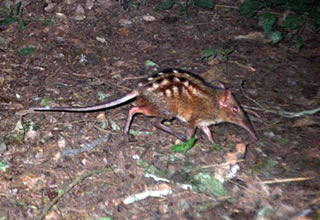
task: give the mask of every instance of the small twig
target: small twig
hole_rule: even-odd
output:
[[[320,107],[310,110],[305,110],[298,112],[294,112],[282,111],[278,111],[284,115],[281,115],[289,118],[298,117],[306,115],[311,115],[315,114],[320,111]]]
[[[237,160],[223,163],[217,164],[213,164],[205,166],[201,166],[194,169],[194,172],[196,172],[203,169],[206,169],[214,167],[222,167],[233,164],[236,164],[240,162],[244,162],[246,160],[241,159],[239,160]]]
[[[10,66],[15,67],[29,68],[35,70],[44,71],[45,69],[44,67],[32,65],[30,64],[27,65],[23,64],[10,64]]]
[[[247,70],[251,72],[256,72],[256,69],[255,68],[250,65],[252,64],[246,65],[242,64],[237,61],[232,61],[232,60],[228,62],[233,63],[241,67],[242,68]]]
[[[244,109],[245,108],[256,110],[263,111],[267,113],[271,113],[279,115],[285,117],[289,118],[300,117],[306,115],[312,115],[318,113],[316,112],[320,112],[320,107],[313,109],[309,110],[305,110],[298,112],[291,112],[280,110],[273,110],[262,108],[246,106],[247,105],[243,105]]]
[[[248,99],[256,104],[260,108],[255,107],[251,107],[243,105],[244,108],[263,111],[269,113],[277,114],[278,115],[289,118],[300,117],[306,115],[312,115],[318,113],[316,112],[320,112],[320,107],[318,107],[314,109],[309,110],[305,110],[298,112],[291,112],[285,111],[280,109],[280,110],[267,109],[265,108],[259,103],[253,99],[248,96],[244,90],[243,86],[244,82],[245,81],[242,81],[240,86],[242,94]]]
[[[282,183],[290,182],[303,181],[314,179],[316,177],[299,177],[297,178],[293,178],[281,179],[277,179],[265,181],[261,181],[260,183],[267,184]]]
[[[78,184],[82,182],[85,179],[93,175],[101,173],[106,171],[110,171],[111,170],[108,166],[108,168],[105,168],[91,171],[82,175],[76,179],[61,192],[63,193],[60,194],[53,200],[43,209],[42,214],[36,219],[40,220],[44,219],[49,212],[56,203],[61,199]]]
[[[261,117],[258,113],[250,109],[251,108],[245,105],[242,105],[242,106],[245,110],[246,112],[251,114],[255,116],[255,117],[260,119]]]
[[[72,157],[80,153],[86,152],[91,150],[102,143],[104,143],[108,142],[111,136],[110,132],[105,135],[106,136],[100,137],[96,139],[90,143],[85,143],[81,144],[81,146],[77,148],[70,148],[68,147],[64,148],[63,152],[62,153],[62,157],[66,156],[70,156]]]
[[[151,148],[151,145],[146,148],[145,149],[143,153],[141,154],[140,158],[142,159],[145,155]]]
[[[244,96],[245,97],[256,104],[258,106],[261,108],[263,107],[259,104],[261,103],[259,103],[247,95],[243,87],[245,81],[243,79],[240,86],[241,91]]]
[[[320,197],[318,195],[318,197],[312,200],[311,203],[311,204],[315,204],[320,202]]]
[[[222,166],[234,164],[241,162],[242,162],[246,161],[243,159],[239,159],[241,160],[237,160],[223,163],[218,164],[214,164],[200,167],[200,169],[204,169],[213,167]]]
[[[122,83],[123,82],[127,80],[130,80],[143,79],[147,77],[149,75],[144,75],[142,76],[138,76],[126,77],[122,79]]]
[[[229,8],[234,9],[238,9],[240,8],[236,6],[224,5],[217,5],[219,4],[215,5],[215,8]]]
[[[69,73],[71,72],[60,71],[60,75],[61,74],[69,76],[71,75],[78,78],[82,78],[93,79],[96,78],[92,76],[87,74],[88,73],[83,74],[74,72]]]
[[[111,85],[117,87],[126,91],[132,91],[132,89],[128,88],[128,87],[117,84],[112,83],[108,83]]]

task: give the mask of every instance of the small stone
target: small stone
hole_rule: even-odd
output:
[[[60,137],[57,144],[59,145],[57,146],[61,149],[64,149],[66,146],[66,142],[64,138],[62,137]]]
[[[125,62],[123,61],[118,61],[114,63],[113,66],[117,67],[121,67],[124,66]]]
[[[113,5],[113,1],[111,0],[98,0],[99,3],[101,7],[105,8],[109,8]]]
[[[84,9],[83,8],[79,3],[78,5],[75,12],[74,20],[80,21],[85,19],[86,18]]]
[[[274,132],[270,131],[268,132],[264,132],[264,135],[272,138],[272,137],[276,137],[275,136]]]
[[[120,19],[119,21],[120,25],[124,26],[128,26],[132,24],[132,21],[131,21],[127,19]]]
[[[94,0],[86,0],[86,7],[89,11],[90,10],[93,8],[94,4]]]
[[[0,143],[0,153],[2,153],[6,151],[7,149],[7,147],[5,143],[1,142]]]
[[[106,39],[101,37],[96,37],[96,40],[102,43],[106,43]]]
[[[38,136],[38,132],[34,130],[30,130],[26,132],[24,139],[26,142],[30,141],[34,141]]]
[[[56,16],[57,18],[67,20],[67,16],[65,14],[58,12],[57,11]]]
[[[178,208],[184,210],[182,211],[186,211],[186,210],[190,209],[190,204],[186,201],[188,200],[183,199],[181,200],[180,200],[178,204]]]
[[[98,114],[96,118],[97,120],[97,121],[101,122],[105,122],[106,121],[106,117],[104,112],[102,112]]]
[[[143,15],[143,19],[146,21],[151,22],[156,20],[157,19],[153,16],[149,15],[145,15],[144,17]]]
[[[168,213],[169,209],[168,204],[161,204],[159,208],[160,212],[163,214],[164,214]]]
[[[49,2],[48,5],[43,9],[47,12],[53,12],[55,7],[57,4],[55,3]]]

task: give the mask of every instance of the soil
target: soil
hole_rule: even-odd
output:
[[[320,125],[320,44],[319,35],[305,27],[301,33],[305,39],[303,48],[297,51],[287,39],[276,45],[269,42],[257,20],[239,16],[240,1],[216,1],[216,6],[212,11],[190,6],[187,14],[181,14],[176,6],[170,10],[154,10],[158,1],[119,1],[103,0],[33,1],[22,1],[24,29],[19,29],[19,22],[0,26],[0,169],[0,219],[7,219],[235,219],[320,219]],[[152,127],[148,118],[138,114],[133,121],[129,143],[124,143],[122,131],[127,112],[132,103],[103,111],[86,113],[36,112],[26,111],[30,106],[86,106],[117,98],[136,88],[140,79],[168,67],[184,69],[199,75],[210,83],[221,82],[231,89],[247,113],[260,140],[255,142],[243,128],[228,124],[221,124],[210,127],[216,144],[210,145],[205,135],[199,129],[196,134],[197,141],[193,148],[185,153],[176,153],[171,150],[172,145],[179,143],[174,137]],[[203,51],[212,48],[220,52],[233,49],[227,60],[220,57],[203,57]],[[183,133],[187,126],[176,120],[168,124]],[[1,8],[15,7],[16,1],[1,1]],[[203,181],[195,178],[208,173],[209,181]],[[36,49],[29,54],[20,54],[27,47]],[[223,189],[211,188],[213,183]],[[149,196],[138,198],[148,192]],[[137,199],[128,203],[130,197]]]

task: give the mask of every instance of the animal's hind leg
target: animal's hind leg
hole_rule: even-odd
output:
[[[159,118],[156,118],[151,121],[151,122],[155,127],[172,135],[176,137],[182,141],[187,141],[186,137],[183,135],[177,132],[171,128],[166,126],[162,124],[163,119]]]
[[[201,128],[203,132],[207,135],[208,139],[212,145],[214,142],[214,140],[212,134],[210,130],[207,126],[202,126]]]
[[[129,140],[129,129],[132,121],[135,114],[140,113],[141,113],[147,116],[154,116],[157,114],[152,109],[147,106],[141,106],[137,107],[133,107],[129,110],[125,126],[124,131],[124,136],[127,143]]]

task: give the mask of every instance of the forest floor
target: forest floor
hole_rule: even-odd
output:
[[[304,29],[305,42],[303,48],[296,50],[286,41],[273,45],[269,43],[257,21],[240,16],[238,10],[239,4],[230,0],[218,1],[214,10],[205,10],[198,7],[191,7],[188,16],[179,14],[178,8],[154,11],[157,1],[122,1],[129,5],[121,4],[117,1],[104,0],[30,1],[22,1],[24,30],[19,30],[19,22],[0,26],[0,219],[221,219],[320,219],[320,112],[306,112],[320,107],[320,39],[317,33]],[[103,111],[84,113],[34,112],[24,111],[33,106],[87,106],[118,98],[136,88],[140,79],[168,67],[184,69],[199,75],[210,83],[220,81],[230,88],[247,113],[259,138],[256,143],[243,128],[229,124],[221,124],[210,127],[216,142],[211,146],[201,131],[196,132],[197,141],[193,148],[186,153],[176,153],[171,150],[172,145],[179,143],[175,138],[153,127],[148,118],[138,114],[132,123],[129,144],[124,143],[122,132],[127,113],[132,103]],[[203,51],[214,48],[220,51],[232,50],[225,60],[217,58],[203,58]],[[168,125],[182,132],[186,129],[186,125],[175,120]],[[0,2],[0,8],[14,7],[17,2],[6,0]],[[135,2],[142,3],[137,8]]]

